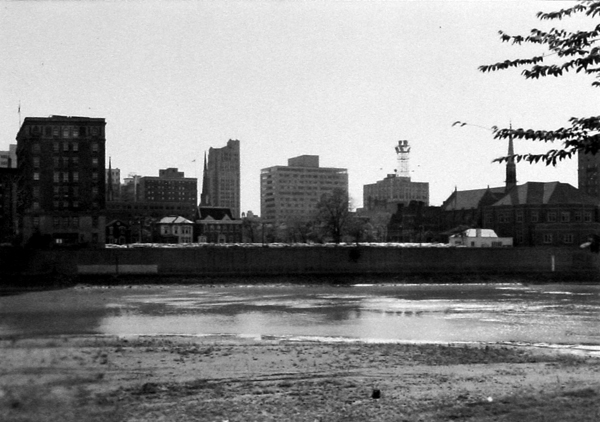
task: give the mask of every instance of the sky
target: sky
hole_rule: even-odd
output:
[[[124,178],[130,173],[156,177],[160,168],[176,167],[188,177],[202,178],[203,154],[211,147],[222,148],[230,138],[241,140],[241,210],[260,214],[260,169],[286,164],[289,158],[304,154],[319,155],[321,167],[348,168],[350,194],[354,207],[361,207],[363,186],[382,179],[396,168],[395,146],[399,140],[409,140],[411,180],[429,183],[431,205],[440,205],[457,188],[461,190],[504,185],[506,167],[491,161],[507,152],[506,141],[494,140],[489,127],[500,126],[553,129],[567,125],[569,118],[597,115],[600,102],[589,77],[580,75],[526,81],[517,70],[481,74],[477,66],[544,53],[540,46],[514,46],[500,41],[498,31],[526,35],[531,28],[547,29],[558,24],[587,29],[592,22],[580,18],[559,22],[538,21],[535,13],[572,6],[573,2],[515,1],[324,1],[30,1],[0,2],[0,150],[8,150],[23,118],[56,115],[106,118],[106,154]],[[577,186],[577,162],[573,159],[554,166],[517,164],[517,181],[560,181]],[[539,152],[555,146],[516,140],[516,153]],[[466,127],[451,126],[454,121],[468,122]]]

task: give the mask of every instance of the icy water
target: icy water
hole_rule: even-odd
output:
[[[238,286],[216,287],[188,286],[159,286],[103,288],[80,288],[0,297],[0,337],[19,336],[87,334],[126,335],[227,335],[262,338],[338,339],[343,340],[421,342],[509,342],[582,346],[600,350],[600,286],[580,285],[556,285],[526,286],[518,284],[478,285],[360,285],[340,287],[328,286]]]

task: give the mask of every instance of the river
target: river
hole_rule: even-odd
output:
[[[78,335],[188,335],[193,336],[216,335],[249,337],[353,341],[426,342],[509,342],[600,350],[600,285],[525,285],[516,284],[408,285],[299,286],[295,285],[237,286],[172,286],[84,287],[0,297],[0,337],[15,337]]]

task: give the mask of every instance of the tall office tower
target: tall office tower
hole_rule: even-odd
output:
[[[105,119],[101,118],[51,116],[47,118],[29,117],[25,119],[17,135],[17,157],[19,178],[17,191],[21,233],[25,243],[35,235],[39,241],[46,242],[50,240],[56,244],[104,244],[105,238],[105,124]]]
[[[204,171],[200,205],[206,207],[213,207],[230,208],[233,218],[239,218],[241,206],[240,171],[240,140],[229,140],[226,146],[221,148],[209,148],[208,159],[204,161]]]
[[[17,168],[17,159],[16,154],[17,144],[9,144],[9,151],[0,151],[0,168]]]
[[[366,211],[380,211],[395,212],[399,204],[407,205],[412,201],[417,201],[422,202],[426,205],[429,205],[429,184],[425,182],[415,182],[411,181],[409,170],[409,159],[410,147],[408,141],[399,141],[395,149],[397,156],[398,166],[394,174],[388,174],[386,178],[375,183],[363,186],[363,206]]]
[[[315,210],[316,206],[323,194],[332,193],[334,189],[339,188],[348,191],[348,176],[347,169],[337,168],[325,168],[319,167],[319,156],[313,155],[305,155],[288,159],[288,166],[277,166],[261,169],[261,217],[264,222],[278,225],[293,219],[309,218]]]
[[[599,200],[600,202],[600,193],[599,189],[600,185],[600,174],[599,170],[600,162],[600,154],[592,155],[594,154],[585,154],[579,151],[578,156],[578,188],[584,193]]]

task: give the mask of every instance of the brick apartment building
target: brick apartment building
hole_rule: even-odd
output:
[[[160,219],[167,216],[179,215],[187,219],[194,219],[197,205],[197,178],[190,178],[176,168],[159,169],[159,176],[136,176],[126,179],[126,183],[121,190],[121,201],[107,201],[107,209],[110,219],[118,219],[133,225],[141,219],[147,218],[154,219]]]
[[[51,242],[58,245],[103,245],[105,241],[106,210],[105,205],[105,119],[84,117],[51,116],[47,118],[33,117],[26,117],[17,135],[17,157],[19,177],[17,188],[17,204],[20,232],[25,243],[34,238],[45,243]]]

